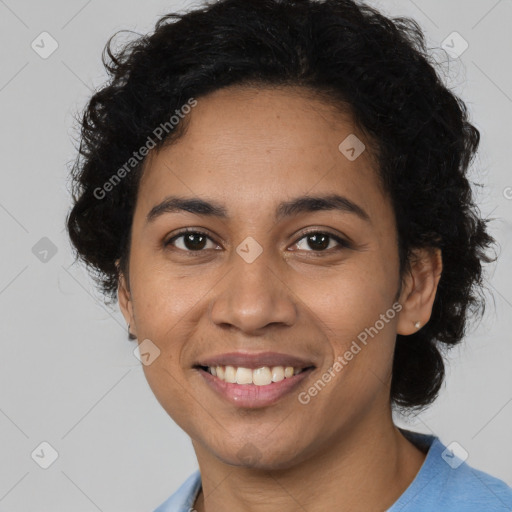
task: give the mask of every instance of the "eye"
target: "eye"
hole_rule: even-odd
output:
[[[302,236],[294,245],[300,250],[304,250],[307,252],[332,252],[328,249],[335,249],[335,251],[351,247],[350,243],[340,237],[330,233],[321,231],[310,231]],[[216,249],[218,246],[206,232],[188,229],[180,232],[164,242],[164,247],[172,246],[184,252],[202,252],[206,249]],[[305,249],[306,243],[312,250]],[[208,248],[208,242],[212,244]]]
[[[209,236],[205,232],[190,230],[185,230],[177,234],[165,242],[164,243],[164,247],[171,245],[183,251],[190,252],[200,252],[204,249],[215,249],[217,246]],[[212,242],[213,246],[207,247],[208,241]]]
[[[317,231],[310,231],[300,238],[295,244],[300,250],[305,250],[308,252],[327,252],[328,249],[340,250],[344,248],[350,248],[349,242],[337,236],[327,232]],[[303,246],[308,246],[313,250],[309,251]]]

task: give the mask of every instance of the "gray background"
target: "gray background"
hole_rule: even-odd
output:
[[[0,83],[2,175],[0,194],[0,225],[4,250],[0,252],[1,369],[0,374],[0,510],[13,512],[108,511],[150,511],[165,499],[197,466],[189,439],[171,420],[153,397],[133,352],[136,342],[127,340],[125,322],[117,308],[107,309],[86,272],[72,262],[72,255],[63,226],[70,203],[68,188],[68,167],[75,155],[73,118],[91,94],[106,79],[99,56],[108,37],[119,29],[131,29],[141,33],[150,31],[160,15],[200,3],[151,0],[132,2],[0,0]],[[512,294],[511,247],[512,188],[511,161],[512,75],[510,66],[512,9],[511,0],[454,1],[436,0],[423,1],[399,0],[370,3],[390,15],[413,16],[426,32],[430,46],[439,48],[447,37],[456,30],[470,46],[459,58],[449,58],[439,49],[436,54],[450,76],[445,80],[468,103],[473,121],[482,134],[481,149],[473,171],[473,178],[486,186],[476,193],[483,216],[496,217],[491,229],[501,245],[500,261],[489,269],[487,284],[492,293],[484,319],[461,346],[450,354],[446,387],[435,405],[417,417],[397,421],[423,433],[435,432],[447,444],[455,440],[469,453],[468,462],[512,484],[512,383],[511,360]],[[30,455],[45,440],[58,452],[58,459],[47,469],[42,469]],[[30,47],[45,30],[58,42],[58,49],[45,60]],[[46,236],[56,248],[56,254],[40,252],[49,245]]]

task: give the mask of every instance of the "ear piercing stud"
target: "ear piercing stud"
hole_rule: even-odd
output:
[[[130,330],[130,324],[128,324],[128,338],[131,340],[137,339],[137,338]]]
[[[421,325],[420,321],[417,321],[414,323],[414,327],[417,329],[419,329]]]

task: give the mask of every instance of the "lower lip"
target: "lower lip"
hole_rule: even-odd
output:
[[[234,405],[245,408],[256,408],[269,406],[275,403],[286,395],[291,393],[313,370],[313,367],[298,374],[278,382],[273,382],[268,385],[260,386],[253,384],[244,384],[228,383],[206,371],[201,369],[197,370],[201,375],[207,384],[216,392],[228,401]]]

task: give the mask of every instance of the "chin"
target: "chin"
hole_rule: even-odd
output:
[[[274,443],[274,446],[269,446],[268,441],[259,444],[255,441],[248,441],[244,444],[239,444],[236,448],[232,445],[226,450],[212,450],[219,459],[224,463],[234,466],[263,471],[287,469],[296,465],[302,460],[306,458],[304,454],[297,451],[297,444],[293,443],[294,447],[285,445],[291,441],[287,440],[280,444]]]

